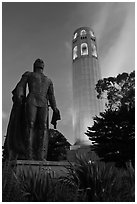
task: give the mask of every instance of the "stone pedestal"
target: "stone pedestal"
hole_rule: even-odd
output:
[[[66,175],[67,171],[67,167],[71,164],[67,161],[38,161],[22,160],[17,160],[16,167],[16,171],[18,175],[22,170],[24,171],[28,171],[30,169],[34,172],[39,171],[43,172],[47,172],[51,174],[51,176],[56,177],[62,176]]]

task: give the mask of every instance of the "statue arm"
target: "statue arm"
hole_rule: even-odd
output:
[[[57,108],[56,103],[54,92],[54,89],[53,84],[50,80],[50,83],[48,91],[48,97],[49,103],[53,111],[56,111]]]
[[[55,130],[56,129],[57,121],[57,120],[61,120],[60,112],[57,107],[56,104],[55,96],[54,95],[54,91],[53,84],[51,81],[48,91],[48,97],[50,105],[53,111],[53,113],[52,117],[51,124],[54,125]]]

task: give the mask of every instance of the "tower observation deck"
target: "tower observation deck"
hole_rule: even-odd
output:
[[[73,76],[73,125],[75,138],[75,142],[78,143],[88,143],[88,138],[85,134],[85,133],[90,125],[90,128],[93,124],[93,117],[97,115],[102,111],[103,111],[103,105],[101,100],[97,99],[97,94],[95,88],[95,86],[98,80],[101,79],[101,72],[99,66],[98,55],[97,51],[96,38],[92,29],[88,27],[81,27],[75,31],[73,35],[72,46],[72,64],[73,72],[72,70]]]

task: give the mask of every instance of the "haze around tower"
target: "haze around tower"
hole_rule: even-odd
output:
[[[53,81],[55,86],[55,93],[58,105],[61,111],[62,120],[58,125],[58,130],[63,133],[66,138],[73,144],[73,138],[72,118],[73,114],[72,107],[72,60],[71,45],[73,32],[78,28],[82,26],[87,26],[93,28],[97,41],[97,47],[102,77],[115,76],[119,73],[126,72],[130,72],[135,69],[135,2],[85,2],[32,2],[4,2],[2,5],[2,116],[3,120],[2,127],[2,135],[5,135],[12,103],[11,98],[11,92],[22,74],[27,70],[31,71],[34,60],[39,57],[43,59],[46,65],[45,72]]]

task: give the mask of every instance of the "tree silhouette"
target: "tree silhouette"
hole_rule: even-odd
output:
[[[122,107],[125,106],[130,109],[131,108],[135,106],[135,71],[134,71],[130,73],[131,74],[125,73],[120,74],[116,77],[110,77],[99,80],[97,84],[96,85],[96,90],[98,94],[97,96],[99,99],[103,99],[103,98],[107,99],[106,107],[109,109],[113,110],[117,110]]]
[[[135,72],[131,72],[130,74],[125,73],[121,74],[116,77],[111,77],[100,80],[98,82],[96,89],[98,93],[98,98],[103,98],[105,94],[108,101],[106,106],[107,108],[104,113],[100,113],[100,117],[95,116],[94,121],[94,125],[91,127],[89,127],[86,134],[88,135],[90,139],[93,143],[93,147],[95,151],[101,159],[107,162],[109,161],[116,162],[117,165],[122,165],[126,162],[130,160],[134,167],[135,149]]]
[[[58,131],[53,129],[49,129],[49,138],[48,151],[47,160],[52,161],[57,161],[66,160],[67,152],[67,150],[69,150],[70,145],[66,138],[63,135],[63,134]]]

